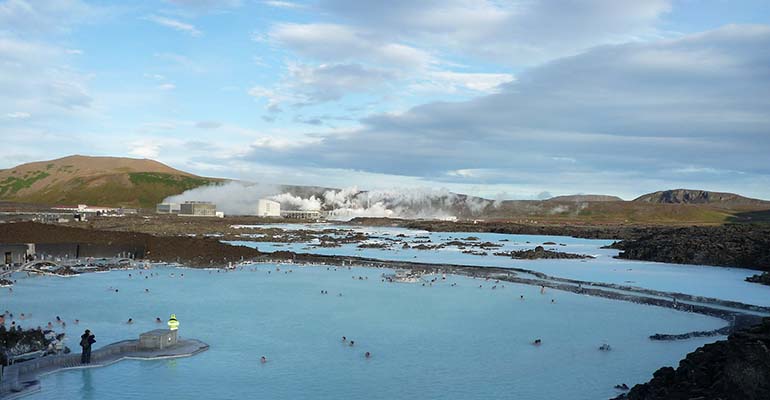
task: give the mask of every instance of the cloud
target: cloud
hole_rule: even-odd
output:
[[[165,83],[158,86],[159,89],[166,91],[174,90],[176,87],[174,84],[170,83]]]
[[[195,123],[195,127],[201,129],[216,129],[221,127],[222,123],[214,121],[200,121]]]
[[[199,10],[217,10],[227,8],[234,8],[242,5],[242,0],[165,0],[169,3],[182,7],[186,7]]]
[[[376,115],[361,121],[363,126],[356,131],[322,135],[313,145],[265,149],[255,145],[246,158],[274,164],[344,169],[388,174],[417,176],[427,179],[495,184],[507,182],[531,186],[549,180],[548,187],[589,186],[615,182],[618,186],[666,182],[672,168],[685,167],[725,169],[745,173],[744,177],[768,178],[770,166],[765,160],[770,151],[770,101],[765,94],[770,92],[770,78],[765,71],[770,62],[770,26],[731,26],[675,39],[601,46],[575,56],[558,59],[522,73],[515,81],[501,85],[498,93],[463,102],[426,104],[399,114]],[[465,173],[451,174],[447,171],[471,171],[472,177]],[[573,192],[594,191],[587,187]]]
[[[375,89],[383,89],[384,84],[405,85],[414,92],[431,93],[492,92],[502,83],[510,81],[514,78],[509,74],[455,72],[442,69],[440,61],[428,52],[400,43],[389,41],[339,24],[278,24],[273,27],[267,35],[257,35],[257,41],[271,41],[288,48],[301,56],[320,62],[320,64],[291,62],[287,64],[286,76],[281,84],[271,88],[254,91],[258,97],[269,98],[268,107],[276,111],[281,103],[290,103],[294,105],[306,105],[339,100],[348,94],[369,92]]]
[[[0,36],[0,109],[23,109],[25,113],[41,118],[48,116],[67,117],[73,116],[72,110],[82,111],[91,107],[93,99],[87,88],[88,77],[65,64],[69,56],[65,49],[38,42]]]
[[[298,9],[305,8],[305,6],[303,5],[292,2],[286,1],[270,0],[266,0],[268,1],[263,1],[263,4],[273,7],[279,8],[292,9]]]
[[[62,33],[68,31],[74,24],[91,21],[105,16],[107,12],[105,9],[91,5],[79,0],[37,0],[33,1],[21,0],[8,0],[0,3],[0,34],[4,31],[22,35],[28,39],[30,34]]]
[[[432,56],[428,53],[414,47],[369,36],[344,25],[330,24],[278,24],[273,27],[268,34],[269,39],[299,54],[322,62],[343,63],[352,61],[369,63],[384,66],[394,66],[411,69],[424,67],[433,62]]]
[[[655,36],[657,32],[654,27],[661,16],[671,9],[670,0],[654,0],[628,3],[612,0],[562,1],[558,2],[521,0],[508,2],[469,0],[429,0],[421,1],[397,0],[375,3],[352,0],[322,0],[317,7],[374,35],[418,42],[426,46],[439,47],[461,54],[473,54],[514,65],[533,65],[551,59],[577,53],[600,44],[625,42],[643,36]]]
[[[161,16],[155,15],[149,15],[143,19],[153,22],[162,26],[168,27],[181,32],[186,33],[194,37],[201,36],[202,32],[193,25],[173,19]]]
[[[31,114],[26,112],[10,112],[5,114],[5,117],[11,119],[26,119],[31,117]]]

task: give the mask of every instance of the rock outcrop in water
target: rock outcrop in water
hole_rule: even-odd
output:
[[[516,251],[493,253],[498,256],[505,256],[517,259],[524,259],[528,260],[541,259],[583,259],[594,258],[589,255],[576,254],[546,250],[543,246],[538,246],[533,249]]]
[[[683,400],[702,399],[745,400],[763,400],[770,399],[770,318],[765,318],[760,325],[732,334],[728,339],[703,346],[688,355],[680,363],[678,368],[664,367],[655,372],[649,382],[635,386],[626,394],[616,397],[615,400]]]
[[[770,272],[765,272],[761,274],[757,274],[746,278],[746,281],[756,283],[758,283],[770,286]]]

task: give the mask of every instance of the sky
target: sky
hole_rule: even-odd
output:
[[[0,9],[0,168],[74,154],[150,158],[195,174],[265,183],[370,188],[438,188],[496,199],[532,199],[579,193],[612,194],[628,199],[656,190],[688,188],[733,192],[770,200],[770,3],[763,0],[551,0],[400,0],[380,1],[340,0],[163,0],[159,1],[1,0]]]

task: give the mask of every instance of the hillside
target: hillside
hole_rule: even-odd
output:
[[[624,201],[620,197],[608,195],[582,194],[574,195],[556,196],[548,199],[545,201],[559,201],[590,202],[618,201]]]
[[[167,196],[181,193],[189,189],[222,181],[218,179],[200,177],[189,173],[177,170],[154,160],[111,157],[92,157],[75,155],[53,160],[29,163],[0,171],[0,200],[27,203],[75,205],[73,204],[86,204],[108,206],[142,207],[150,208]]]
[[[675,189],[671,190],[660,191],[643,195],[633,200],[633,202],[653,203],[662,204],[706,204],[728,208],[750,206],[766,206],[770,207],[770,202],[762,200],[750,198],[731,193],[716,192],[700,190],[684,189]]]

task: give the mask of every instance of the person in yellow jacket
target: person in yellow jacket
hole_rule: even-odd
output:
[[[171,314],[170,319],[169,317],[168,324],[169,330],[178,330],[179,324],[179,323],[175,315],[176,314]]]

